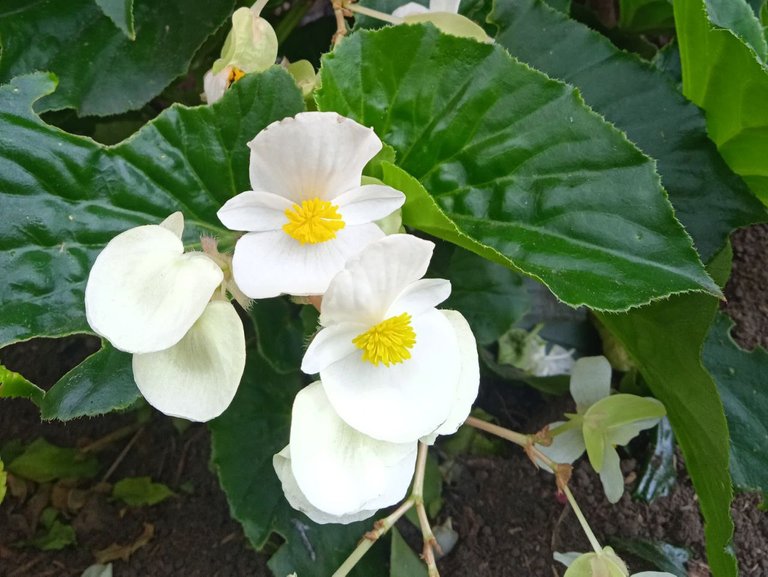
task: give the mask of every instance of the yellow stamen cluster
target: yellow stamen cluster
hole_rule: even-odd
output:
[[[245,76],[245,72],[237,67],[232,66],[227,79],[227,86],[228,88],[233,84],[240,79]]]
[[[362,359],[377,366],[381,363],[388,367],[392,364],[397,364],[411,358],[410,350],[416,342],[416,335],[411,325],[411,317],[407,312],[403,314],[384,320],[353,339],[353,344],[363,351]]]
[[[335,238],[337,231],[344,228],[345,224],[335,205],[328,201],[316,198],[302,201],[301,205],[295,204],[284,212],[289,222],[283,226],[283,230],[289,235],[303,244],[312,244],[321,243]]]

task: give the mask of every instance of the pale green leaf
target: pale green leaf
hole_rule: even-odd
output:
[[[76,535],[73,527],[63,522],[58,519],[58,512],[52,508],[46,508],[41,515],[40,520],[43,530],[27,542],[27,544],[43,551],[61,550],[71,545],[76,545]]]
[[[138,507],[146,505],[154,505],[159,503],[170,497],[176,495],[165,484],[153,482],[150,477],[132,477],[119,480],[113,487],[112,492],[112,497],[122,501],[132,507]]]
[[[0,363],[0,398],[29,398],[38,405],[45,394],[45,392],[18,373],[11,371]]]
[[[720,293],[704,272],[685,232],[675,219],[650,159],[635,149],[624,136],[583,105],[575,91],[515,61],[501,47],[441,34],[433,26],[401,26],[373,31],[358,31],[324,58],[317,101],[321,110],[334,110],[370,126],[397,151],[397,164],[420,181],[445,214],[421,212],[415,224],[404,210],[404,223],[452,241],[466,237],[460,245],[542,280],[561,300],[572,305],[587,304],[597,309],[623,310],[669,294],[697,290]]]
[[[90,478],[96,475],[99,469],[99,464],[95,456],[83,454],[75,448],[68,448],[52,445],[42,438],[38,438],[26,447],[23,453],[15,458],[7,464],[7,470],[17,476],[40,483],[63,478]]]
[[[719,0],[713,3],[702,0],[676,0],[674,4],[677,36],[680,48],[684,95],[706,111],[709,134],[732,169],[743,178],[764,203],[768,202],[768,136],[768,71],[759,52],[742,41],[736,31],[722,27],[730,22],[726,16],[744,8],[742,0]],[[712,21],[713,13],[719,18]]]

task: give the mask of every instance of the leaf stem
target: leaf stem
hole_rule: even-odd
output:
[[[530,443],[529,437],[528,436],[482,420],[470,416],[465,420],[465,424],[495,435],[509,441],[526,449]]]
[[[396,25],[404,23],[403,19],[395,16],[352,3],[343,2],[343,7],[347,10],[380,20]]]
[[[602,547],[592,531],[587,521],[568,486],[566,484],[562,489],[575,513],[594,551],[598,554],[602,554]]]

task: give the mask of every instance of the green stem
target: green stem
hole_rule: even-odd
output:
[[[580,523],[582,528],[586,535],[594,551],[598,554],[602,554],[602,547],[592,531],[587,521],[569,488],[566,485],[563,490]]]

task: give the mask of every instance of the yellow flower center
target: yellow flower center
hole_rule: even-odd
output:
[[[233,84],[240,79],[245,76],[245,72],[237,67],[232,66],[227,79],[227,86],[228,88]]]
[[[336,237],[336,232],[344,228],[345,224],[335,205],[328,201],[316,198],[302,201],[301,205],[295,204],[290,208],[285,210],[285,214],[289,222],[283,226],[283,230],[289,235],[303,244],[313,244],[325,242]]]
[[[387,367],[393,364],[397,364],[411,358],[410,350],[416,342],[416,335],[411,325],[411,317],[407,312],[403,314],[384,320],[353,339],[353,344],[363,351],[362,359],[376,365],[382,363]]]

